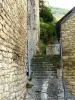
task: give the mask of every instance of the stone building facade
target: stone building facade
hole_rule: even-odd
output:
[[[24,100],[24,97],[26,93],[26,83],[27,79],[26,74],[26,41],[27,25],[27,20],[26,22],[27,17],[27,13],[26,8],[27,10],[27,5],[26,0],[0,0],[0,100]]]
[[[64,75],[66,88],[68,96],[72,96],[73,97],[74,96],[75,98],[75,7],[67,13],[57,24],[57,34],[62,46],[61,47],[61,51],[62,61],[64,69]]]
[[[38,51],[38,47],[39,35],[40,31],[39,26],[39,0],[28,0],[28,8],[27,6],[28,10],[27,8],[28,12],[28,21],[27,25],[28,23],[27,28],[28,28],[27,31],[27,38],[28,36],[27,44],[28,58],[28,66],[29,78],[31,73],[30,63],[31,65],[31,60],[33,56],[34,54],[35,56],[37,49]]]

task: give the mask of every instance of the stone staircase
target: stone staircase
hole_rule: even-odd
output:
[[[62,84],[62,81],[60,77],[59,79],[59,75],[58,71],[60,68],[60,62],[59,58],[60,60],[59,56],[48,56],[44,55],[46,56],[37,56],[33,57],[31,66],[32,72],[33,73],[32,76],[33,78],[31,82],[29,83],[33,84],[33,87],[30,89],[28,89],[28,93],[25,99],[26,100],[64,100],[64,92]]]

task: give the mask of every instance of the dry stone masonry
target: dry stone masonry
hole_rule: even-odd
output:
[[[31,59],[32,58],[35,53],[36,55],[36,50],[38,49],[39,31],[39,0],[0,0],[0,100],[24,100],[25,97],[27,92],[26,86],[27,80],[27,74],[26,76],[27,70],[27,63],[28,61],[28,65],[30,71],[30,67]]]
[[[69,95],[75,96],[75,12],[73,12],[61,25],[61,30],[62,38],[62,42],[63,56],[63,60],[64,62],[63,61],[64,67],[64,71],[66,83],[66,86],[68,94]]]
[[[26,8],[27,5],[26,0],[0,0],[0,100],[23,100],[26,93],[26,79],[27,81],[26,72],[26,55],[25,57],[26,51],[26,29],[27,31],[26,26],[26,15],[27,17]]]

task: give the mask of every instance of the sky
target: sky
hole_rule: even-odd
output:
[[[50,4],[50,6],[58,7],[68,9],[70,10],[71,9],[75,6],[75,0],[48,0]]]

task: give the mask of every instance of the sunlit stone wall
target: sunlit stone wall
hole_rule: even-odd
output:
[[[26,27],[27,23],[26,18],[27,20],[27,11],[26,13],[27,7],[26,7],[27,5],[26,0],[0,0],[0,100],[24,100],[24,97],[26,93],[26,79],[27,81],[26,72],[26,55],[25,57],[26,51],[26,32],[27,28]]]
[[[69,95],[75,96],[75,11],[72,15],[67,18],[66,19],[61,25],[61,30],[62,40],[61,38],[62,42],[62,47],[63,53],[62,51],[63,57],[64,71],[66,84],[67,90]]]

